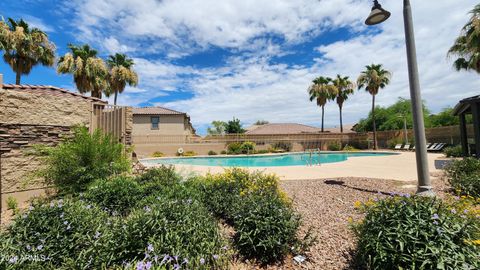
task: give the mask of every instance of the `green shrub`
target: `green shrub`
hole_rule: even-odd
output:
[[[480,269],[480,263],[478,255],[480,253],[480,246],[475,244],[480,235],[480,221],[475,215],[467,210],[462,202],[443,202],[439,199],[434,198],[404,195],[404,197],[397,196],[388,198],[377,202],[370,201],[359,207],[366,214],[363,221],[352,226],[358,238],[356,260],[359,267],[370,269]]]
[[[242,143],[236,142],[234,142],[227,145],[227,153],[230,154],[241,154],[242,150]]]
[[[197,155],[196,152],[192,151],[187,151],[183,153],[183,156],[188,156],[186,157],[191,156],[196,156]]]
[[[328,144],[328,150],[331,151],[339,151],[343,148],[342,147],[340,142],[333,142]]]
[[[462,146],[460,145],[456,145],[458,146],[446,147],[443,151],[447,158],[448,157],[463,157],[463,153]]]
[[[107,247],[112,240],[110,225],[105,222],[108,218],[105,213],[95,206],[78,201],[66,200],[59,200],[43,203],[33,203],[28,212],[21,215],[17,215],[13,222],[1,236],[0,253],[9,260],[0,260],[0,269],[8,268],[13,269],[94,269],[110,263],[112,255]]]
[[[211,155],[209,156],[213,155],[217,155],[217,152],[216,152],[212,150],[211,149],[208,153],[208,155]]]
[[[350,145],[345,145],[343,149],[343,151],[352,152],[353,152],[360,151],[354,147]]]
[[[223,155],[227,154],[227,151],[223,150],[219,153],[221,153]]]
[[[155,151],[152,155],[152,157],[164,157],[164,153],[157,151]]]
[[[242,198],[238,203],[241,204],[235,209],[237,210],[234,217],[234,225],[236,232],[234,238],[234,243],[240,253],[246,258],[253,258],[263,264],[266,264],[282,260],[298,242],[297,237],[297,231],[300,225],[300,217],[275,194],[252,193]]]
[[[71,193],[84,191],[91,182],[97,179],[105,179],[112,175],[129,171],[131,167],[130,161],[127,157],[124,146],[116,141],[112,136],[103,134],[101,130],[97,130],[91,135],[86,127],[74,128],[74,136],[56,147],[49,149],[46,158],[46,168],[40,172],[45,178],[48,183],[53,184],[57,187],[60,193]]]
[[[18,202],[14,197],[10,196],[8,197],[7,198],[7,209],[15,211],[18,209]]]
[[[141,184],[143,188],[146,195],[149,195],[158,192],[160,192],[166,187],[178,184],[182,178],[176,173],[174,166],[161,165],[160,167],[152,168],[148,170],[143,174],[136,178],[137,182]]]
[[[256,154],[266,154],[271,152],[268,150],[263,149],[262,150],[258,150],[257,149]]]
[[[288,142],[279,141],[281,142],[277,142],[272,145],[273,148],[275,149],[279,149],[283,150],[287,152],[291,151],[292,147],[292,143]]]
[[[159,196],[146,199],[147,205],[133,212],[126,220],[122,226],[118,226],[115,235],[116,244],[115,252],[118,264],[124,260],[129,261],[153,261],[156,256],[160,262],[166,258],[165,265],[170,269],[177,263],[186,269],[216,269],[224,267],[228,261],[228,257],[225,240],[221,236],[217,223],[211,216],[206,208],[196,199],[184,200],[169,200]]]
[[[112,215],[127,215],[134,206],[143,198],[144,192],[141,186],[134,180],[127,177],[119,176],[108,180],[100,179],[91,184],[91,185],[84,194],[83,198],[90,203],[94,203]]]
[[[448,181],[457,194],[468,195],[475,197],[480,197],[480,160],[473,158],[466,158],[462,160],[455,160],[445,168],[445,170]]]
[[[253,153],[255,150],[256,144],[252,142],[243,142],[241,146],[241,153],[245,154],[249,153]]]

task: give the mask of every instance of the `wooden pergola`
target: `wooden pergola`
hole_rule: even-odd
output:
[[[460,127],[461,143],[463,151],[464,156],[475,156],[480,159],[480,95],[467,98],[460,101],[455,107],[453,112],[455,116],[459,116],[460,122]],[[474,144],[469,144],[467,130],[466,115],[472,114],[473,124],[473,133],[474,137],[473,140]]]

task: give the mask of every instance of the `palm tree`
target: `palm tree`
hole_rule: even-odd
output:
[[[21,84],[21,75],[27,75],[30,73],[34,66],[40,64],[44,66],[53,66],[55,57],[55,45],[49,41],[46,33],[37,28],[30,28],[28,24],[23,20],[16,21],[12,18],[8,18],[8,23],[1,21],[0,24],[0,48],[6,51],[3,56],[4,60],[12,69],[16,74],[16,84]]]
[[[390,83],[391,73],[383,68],[381,64],[378,65],[372,64],[370,66],[366,66],[366,70],[361,73],[357,80],[357,84],[359,90],[363,88],[367,91],[372,95],[372,116],[373,124],[374,146],[375,151],[378,147],[377,142],[376,126],[375,119],[375,96],[378,94],[379,90],[384,88]]]
[[[58,60],[57,72],[63,74],[73,74],[75,84],[79,92],[82,93],[91,92],[91,97],[102,98],[102,92],[108,88],[108,71],[105,62],[101,59],[97,57],[97,50],[91,49],[89,45],[76,46],[69,43],[68,47],[71,51],[71,53],[67,53]]]
[[[327,77],[320,76],[313,80],[313,84],[308,88],[308,93],[310,97],[310,101],[316,100],[317,106],[322,107],[322,117],[321,132],[324,132],[324,109],[326,104],[329,100],[333,100],[336,96],[336,88],[331,84],[332,80],[331,78]]]
[[[462,29],[460,36],[456,39],[453,46],[448,50],[448,55],[458,57],[454,62],[454,67],[459,71],[463,69],[466,70],[473,70],[480,74],[480,4],[477,4],[474,9],[470,12],[472,15],[470,19],[467,23]]]
[[[343,132],[343,120],[342,113],[343,103],[347,100],[349,95],[353,94],[354,90],[354,85],[355,84],[350,81],[348,76],[343,77],[337,74],[337,76],[333,81],[333,85],[335,86],[337,93],[336,97],[336,101],[339,107],[340,117],[340,130],[342,134]]]
[[[107,64],[109,68],[109,89],[106,96],[109,96],[113,91],[114,95],[114,106],[117,102],[117,95],[123,92],[127,84],[131,86],[136,86],[138,83],[138,77],[136,72],[131,69],[134,64],[133,60],[129,58],[124,54],[117,53],[114,55],[110,55],[107,60]]]

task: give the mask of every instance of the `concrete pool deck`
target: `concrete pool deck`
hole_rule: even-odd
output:
[[[271,167],[254,167],[246,168],[252,171],[263,171],[267,173],[275,173],[283,180],[319,179],[347,177],[354,177],[384,179],[404,181],[417,181],[417,176],[415,154],[414,152],[397,152],[397,155],[351,157],[347,160],[342,162],[321,164],[320,166],[293,166]],[[215,166],[181,165],[174,165],[179,172],[186,173],[197,173],[202,175],[206,173],[222,173],[226,167]],[[445,156],[442,154],[428,153],[430,171],[431,175],[437,175],[441,170],[435,168],[435,160]]]

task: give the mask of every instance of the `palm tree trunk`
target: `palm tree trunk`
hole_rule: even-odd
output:
[[[324,106],[326,105],[323,105],[322,108],[322,121],[321,128],[321,132],[324,132]]]
[[[114,98],[114,105],[118,104],[117,103],[117,97],[118,93],[119,92],[115,91]]]
[[[372,95],[372,111],[373,129],[373,144],[374,142],[373,149],[376,150],[377,150],[378,147],[377,142],[376,126],[375,111],[375,95]]]
[[[101,99],[102,97],[102,91],[93,90],[91,93],[91,96],[96,98]]]
[[[18,86],[21,82],[21,75],[20,71],[17,71],[16,74],[16,83]]]
[[[339,105],[340,119],[340,130],[342,134],[343,132],[343,126],[342,111],[342,105]]]

